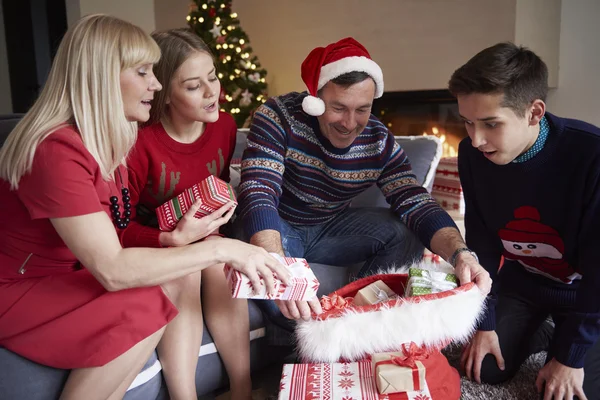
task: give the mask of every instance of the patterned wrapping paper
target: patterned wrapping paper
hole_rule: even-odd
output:
[[[203,181],[185,190],[177,196],[158,207],[156,212],[160,230],[165,231],[170,231],[174,230],[178,222],[194,203],[197,199],[201,199],[202,203],[199,210],[195,215],[196,218],[201,218],[212,213],[230,201],[237,203],[234,191],[231,185],[212,175]]]
[[[458,286],[458,280],[456,275],[438,271],[433,271],[416,268],[410,268],[406,291],[406,296],[415,296],[427,294],[438,293],[454,289]]]
[[[422,390],[402,393],[388,394],[379,394],[376,385],[370,360],[349,363],[311,364],[284,364],[280,385],[279,400],[431,400],[431,395],[425,381]]]
[[[442,158],[439,163],[436,172],[432,189],[432,195],[443,208],[449,211],[457,211],[462,215],[465,211],[465,206],[463,194],[458,171],[458,157],[449,157],[447,158]]]
[[[315,298],[319,287],[319,282],[315,276],[306,260],[300,258],[282,257],[271,252],[272,256],[276,258],[283,264],[287,266],[292,276],[289,286],[284,284],[273,274],[277,291],[276,296],[271,296],[267,294],[264,284],[259,291],[255,292],[247,276],[225,264],[224,270],[232,296],[235,298],[279,300],[302,300],[306,301]]]

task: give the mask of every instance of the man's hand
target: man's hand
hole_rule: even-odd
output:
[[[491,354],[495,356],[497,364],[500,370],[504,370],[505,365],[499,344],[498,337],[495,331],[477,331],[469,344],[464,349],[461,358],[461,365],[470,381],[474,379],[477,383],[481,383],[480,377],[482,362],[484,358],[487,354]]]
[[[584,377],[584,372],[583,368],[572,368],[564,365],[553,358],[550,362],[543,367],[538,374],[536,385],[539,394],[544,390],[544,400],[573,400],[573,396],[578,396],[579,400],[588,400],[582,389]]]
[[[293,301],[275,300],[276,304],[280,309],[282,313],[286,318],[295,320],[302,319],[306,321],[310,320],[311,316],[311,311],[318,315],[322,313],[322,309],[319,301],[316,297],[309,301]]]
[[[456,262],[455,272],[462,286],[463,285],[470,282],[474,282],[480,290],[483,296],[487,296],[491,289],[492,281],[489,274],[478,262],[473,255],[465,251],[458,255]]]

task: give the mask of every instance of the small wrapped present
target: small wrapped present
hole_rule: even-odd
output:
[[[170,231],[174,230],[178,222],[194,203],[199,198],[202,202],[200,208],[195,215],[196,218],[201,218],[214,212],[224,205],[229,202],[233,202],[237,204],[234,192],[231,185],[212,175],[200,183],[192,186],[170,200],[159,206],[156,210],[157,217],[160,230],[165,231]]]
[[[350,400],[431,400],[431,395],[426,382],[424,382],[420,390],[398,394],[380,395],[377,390],[370,361],[363,361],[344,363],[307,364],[284,364],[280,384],[279,400]]]
[[[378,391],[381,394],[399,393],[422,390],[426,385],[425,376],[426,374],[425,367],[421,361],[428,358],[428,354],[426,350],[412,342],[409,344],[403,344],[402,348],[402,352],[380,353],[372,355],[372,362],[373,374],[375,378]]]
[[[365,287],[357,292],[354,298],[353,304],[357,306],[371,305],[390,300],[398,297],[396,293],[391,289],[382,281],[378,280]]]
[[[236,298],[280,300],[300,300],[307,301],[315,298],[319,286],[319,282],[310,268],[306,260],[299,258],[282,257],[272,253],[271,255],[276,258],[283,264],[287,266],[292,276],[289,285],[286,285],[273,274],[275,286],[277,291],[275,296],[271,296],[266,292],[266,288],[263,284],[259,290],[254,289],[251,283],[247,276],[225,264],[224,270],[232,296]]]
[[[409,268],[409,277],[406,290],[406,297],[437,293],[454,289],[458,286],[458,279],[454,274],[438,271],[434,271],[416,268]]]

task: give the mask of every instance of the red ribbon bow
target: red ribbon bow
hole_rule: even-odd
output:
[[[331,297],[327,296],[322,296],[320,301],[323,311],[329,311],[333,309],[342,309],[350,305],[352,298],[345,298],[334,293]]]
[[[391,361],[394,365],[413,368],[416,366],[416,361],[426,360],[429,356],[427,350],[422,347],[418,346],[413,342],[409,344],[403,344],[402,347],[403,356],[391,356]]]

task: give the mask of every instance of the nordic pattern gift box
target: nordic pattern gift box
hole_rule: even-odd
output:
[[[158,207],[156,212],[160,230],[165,231],[170,231],[174,230],[178,222],[194,203],[199,198],[202,202],[200,208],[195,215],[196,218],[201,218],[214,212],[227,203],[233,201],[236,205],[237,203],[234,191],[230,185],[217,177],[211,175],[200,183],[192,186],[181,193],[177,196]]]
[[[432,195],[443,208],[449,211],[457,211],[464,215],[465,210],[465,206],[463,194],[458,171],[458,157],[449,157],[441,159],[438,165],[435,176],[432,191]]]
[[[232,268],[228,265],[225,265],[224,270],[233,299],[234,298],[261,299],[273,300],[277,299],[282,300],[300,300],[307,301],[315,298],[319,287],[319,282],[305,259],[300,258],[282,257],[277,254],[271,253],[272,256],[279,260],[282,264],[287,266],[292,276],[289,285],[283,284],[274,273],[274,281],[277,292],[275,296],[271,296],[267,294],[264,284],[259,291],[255,291],[246,275]]]
[[[388,394],[379,394],[376,386],[370,359],[356,362],[342,363],[300,364],[284,364],[280,385],[279,400],[432,400],[426,381],[421,390],[402,393]]]

